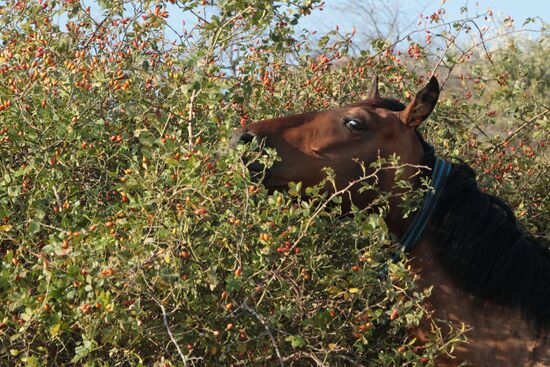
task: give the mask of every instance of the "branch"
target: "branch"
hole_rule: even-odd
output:
[[[83,49],[86,49],[93,40],[106,21],[111,17],[111,11],[109,11],[109,12],[105,18],[98,24],[96,22],[96,28],[92,35],[89,38],[85,44],[83,45]]]
[[[189,105],[188,118],[188,142],[189,150],[192,151],[193,149],[193,122],[194,108],[194,104],[196,96],[196,92],[195,88],[192,92],[190,99]]]
[[[526,121],[520,126],[515,130],[509,134],[507,138],[493,148],[492,152],[494,152],[501,147],[511,140],[515,135],[535,121],[540,117],[544,116],[546,114],[550,111],[549,109],[546,110],[536,115],[530,119]]]
[[[376,168],[373,172],[367,175],[366,173],[361,177],[355,180],[350,182],[347,186],[339,190],[335,190],[325,201],[318,206],[315,212],[311,215],[309,219],[306,223],[301,229],[300,235],[298,237],[293,243],[290,248],[291,252],[299,243],[303,237],[306,233],[313,220],[325,209],[334,198],[345,193],[349,194],[351,189],[353,186],[366,181],[372,178],[378,179],[378,173],[383,170],[400,169],[407,167],[415,168],[419,170],[427,167],[405,163],[404,164],[387,166],[380,167]],[[370,208],[373,204],[371,202]]]
[[[163,318],[163,322],[169,336],[172,342],[176,347],[179,354],[183,362],[184,366],[187,366],[187,357],[183,354],[181,349],[179,345],[175,339],[168,324],[167,316],[165,308],[156,298],[152,298],[158,305],[161,309]]]
[[[297,352],[284,359],[286,360],[290,360],[297,359],[302,357],[306,357],[311,359],[315,362],[317,366],[321,367],[325,367],[328,366],[322,362],[324,361],[319,360],[314,354],[303,352]]]
[[[459,30],[455,36],[451,37],[450,42],[446,42],[445,48],[440,58],[440,59],[433,69],[431,75],[435,75],[436,72],[440,65],[442,64],[445,57],[449,49],[455,42],[461,32],[461,30]],[[450,75],[456,63],[450,67],[447,76],[447,78],[442,81],[441,84],[440,89],[444,89],[443,88],[449,78]]]
[[[488,50],[486,46],[486,42],[484,40],[484,35],[482,31],[479,27],[475,21],[471,21],[471,22],[477,29],[479,33],[480,38],[482,42],[482,45],[483,47],[487,58],[495,71],[496,67],[492,59],[491,55]]]
[[[166,310],[162,303],[157,300],[151,293],[150,298],[161,308],[163,319],[163,323],[166,329],[170,339],[175,346],[182,360],[184,366],[187,366],[189,360],[195,360],[198,358],[187,358],[183,353],[179,345],[175,339],[172,333],[168,323]],[[147,280],[144,273],[140,271],[140,274],[147,287],[148,287],[152,293],[154,290]]]
[[[255,310],[249,307],[248,304],[244,303],[242,307],[254,315],[258,320],[264,327],[269,336],[276,353],[279,360],[280,367],[284,367],[284,363],[283,358],[279,350],[274,337],[265,321],[262,316],[258,314]]]

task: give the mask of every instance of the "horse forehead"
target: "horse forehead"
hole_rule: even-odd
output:
[[[356,106],[346,107],[338,108],[320,112],[312,119],[308,122],[312,122],[312,124],[304,124],[310,127],[325,127],[330,129],[334,127],[340,122],[344,121],[345,118],[359,117],[367,115],[371,116],[376,116],[377,111],[375,109]]]
[[[264,133],[269,133],[273,134],[282,133],[286,130],[292,129],[299,128],[303,126],[316,119],[317,119],[317,115],[321,114],[323,112],[305,112],[307,113],[295,114],[258,121],[248,126],[248,130],[251,130],[257,133],[263,132]]]
[[[347,117],[358,117],[362,115],[368,115],[375,118],[385,118],[391,115],[391,112],[385,109],[371,106],[346,106],[339,108],[331,109],[323,111],[315,111],[275,118],[267,120],[259,121],[249,126],[249,129],[257,133],[261,133],[269,135],[289,134],[292,130],[292,134],[309,131],[330,131],[334,129],[337,123]]]
[[[347,106],[343,108],[335,110],[336,114],[340,114],[344,116],[356,116],[367,115],[373,119],[385,119],[394,115],[395,115],[395,111],[392,111],[382,107],[378,107],[369,105],[360,105],[356,106],[352,105],[353,106]]]

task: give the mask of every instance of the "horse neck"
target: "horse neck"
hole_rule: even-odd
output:
[[[404,200],[402,198],[407,189],[395,189],[395,175],[394,170],[387,170],[379,178],[381,191],[386,192],[390,192],[391,196],[389,200],[389,211],[386,217],[386,223],[390,232],[397,238],[402,238],[405,233],[410,226],[416,212],[411,216],[404,218],[402,206]],[[414,167],[420,165],[420,163],[411,163],[411,167],[405,167],[403,171],[403,175],[414,190],[420,190],[420,179],[418,174],[418,168]]]
[[[389,232],[393,234],[397,239],[401,239],[405,234],[407,230],[410,226],[414,217],[414,215],[407,218],[403,218],[403,212],[399,205],[404,201],[398,197],[393,197],[390,199],[389,212],[386,217],[386,221],[388,228]]]
[[[422,274],[423,284],[435,286],[432,298],[439,300],[438,304],[446,309],[449,315],[458,314],[458,319],[482,327],[491,320],[499,317],[504,324],[514,326],[498,332],[502,335],[513,335],[513,330],[521,330],[525,338],[536,338],[537,332],[550,329],[550,250],[538,243],[516,222],[510,208],[501,200],[478,189],[473,172],[466,164],[456,164],[445,187],[431,222],[420,244],[410,254],[412,268]],[[492,324],[493,333],[499,326]],[[471,309],[472,315],[464,312]],[[484,316],[487,320],[479,321]]]
[[[550,341],[547,333],[541,332],[523,317],[519,311],[500,306],[468,296],[456,284],[442,265],[434,251],[432,240],[427,235],[415,248],[409,255],[411,268],[417,277],[416,286],[420,289],[433,288],[427,304],[427,311],[433,312],[432,317],[423,321],[418,329],[414,331],[415,337],[421,342],[430,342],[430,336],[433,332],[432,322],[440,322],[435,320],[448,320],[458,329],[463,322],[470,330],[466,334],[469,344],[458,344],[453,354],[457,360],[449,361],[438,361],[440,366],[455,366],[464,361],[469,361],[474,365],[485,366],[494,365],[495,361],[499,360],[499,366],[550,366]],[[439,328],[446,329],[446,325],[438,324]]]
[[[391,192],[392,194],[389,203],[389,212],[386,218],[389,231],[398,238],[402,238],[410,225],[415,215],[404,218],[402,206],[403,202],[403,195],[407,189],[397,189],[395,186],[396,177],[395,170],[385,170],[380,177],[380,187],[383,192]],[[401,175],[399,179],[408,181],[413,190],[421,190],[420,177],[418,170],[425,162],[426,149],[430,149],[432,152],[427,154],[433,154],[433,149],[425,143],[419,133],[415,132],[415,135],[407,145],[407,151],[403,151],[400,164],[403,165]]]

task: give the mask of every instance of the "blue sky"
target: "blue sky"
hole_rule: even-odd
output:
[[[469,1],[469,8],[473,10],[475,9],[477,4],[481,12],[486,10],[487,8],[491,8],[495,15],[500,15],[505,16],[510,15],[518,22],[524,23],[523,22],[527,17],[540,16],[547,21],[549,21],[550,9],[550,0],[479,0],[477,1]],[[449,15],[456,17],[460,17],[460,7],[463,6],[464,1],[454,0],[447,0],[445,6]],[[430,7],[436,10],[440,3],[440,2],[432,1],[437,4]]]
[[[539,16],[547,22],[550,22],[550,0],[480,0],[476,1],[466,0],[446,0],[443,6],[441,0],[393,0],[401,5],[401,9],[405,17],[414,23],[421,12],[425,15],[429,15],[442,6],[446,12],[446,20],[457,20],[463,18],[467,15],[471,16],[484,13],[490,8],[497,19],[501,20],[510,15],[517,26],[521,26],[526,18]],[[359,28],[362,24],[353,24],[358,22],[354,15],[352,5],[356,0],[326,0],[326,9],[322,12],[315,13],[303,20],[300,26],[310,29],[329,30],[338,25],[345,30],[349,29],[353,26]],[[461,14],[461,8],[466,5],[469,13]],[[346,12],[341,10],[342,7],[350,9]]]

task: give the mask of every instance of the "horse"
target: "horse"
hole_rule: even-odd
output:
[[[267,168],[256,162],[247,162],[252,174],[264,172],[262,184],[269,190],[284,189],[292,182],[301,182],[304,187],[316,185],[325,178],[327,166],[334,172],[334,187],[325,190],[348,189],[341,205],[348,209],[353,205],[360,209],[366,208],[374,201],[373,192],[362,190],[356,180],[365,174],[364,168],[380,157],[398,156],[405,176],[413,188],[420,188],[422,176],[431,178],[432,189],[425,194],[422,206],[410,217],[404,218],[395,186],[396,176],[392,170],[381,170],[376,174],[380,191],[393,193],[386,221],[389,230],[405,248],[412,269],[418,277],[417,286],[421,288],[433,287],[428,302],[432,320],[447,320],[456,325],[466,324],[471,328],[466,334],[468,342],[457,346],[451,356],[442,356],[436,363],[442,366],[455,366],[465,362],[480,366],[550,366],[550,344],[548,337],[550,322],[550,250],[539,243],[519,224],[509,206],[502,200],[481,190],[477,184],[474,170],[464,162],[448,162],[436,156],[434,148],[424,140],[418,128],[432,113],[439,98],[440,88],[436,78],[432,77],[407,105],[394,99],[381,97],[376,76],[364,101],[329,110],[309,112],[255,122],[235,132],[235,140],[244,144],[256,140],[277,152],[279,159]],[[419,342],[428,341],[429,326],[427,321],[411,333]],[[419,175],[417,167],[427,167]]]

